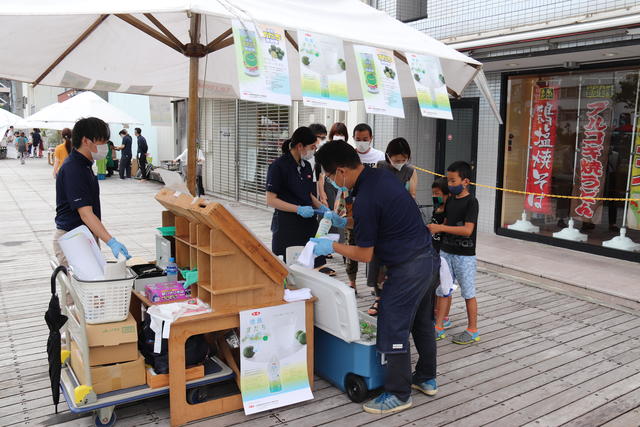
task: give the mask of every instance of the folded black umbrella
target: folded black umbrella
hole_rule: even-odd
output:
[[[61,338],[60,329],[67,320],[67,316],[61,314],[60,302],[56,292],[56,278],[59,272],[67,273],[65,266],[58,266],[53,272],[51,278],[51,291],[52,295],[50,300],[48,309],[45,314],[44,318],[49,328],[49,336],[47,342],[47,349],[49,365],[49,375],[51,383],[52,396],[56,414],[58,411],[58,406],[60,394],[61,356]]]

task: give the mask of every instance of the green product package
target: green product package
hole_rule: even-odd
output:
[[[191,270],[187,270],[185,269],[180,271],[185,281],[183,286],[185,289],[193,284],[197,283],[198,279],[198,273],[197,269]]]

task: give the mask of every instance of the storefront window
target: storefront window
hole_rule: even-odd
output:
[[[503,177],[504,187],[536,193],[584,197],[580,200],[502,193],[501,226],[508,229],[627,251],[640,251],[640,213],[637,202],[603,201],[590,200],[589,197],[608,198],[640,197],[640,138],[633,120],[638,109],[638,85],[639,67],[595,72],[578,72],[550,75],[511,76],[508,80],[507,113]],[[620,235],[624,226],[629,239],[613,238]]]

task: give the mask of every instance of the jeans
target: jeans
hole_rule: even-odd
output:
[[[146,156],[143,155],[138,157],[138,163],[141,175],[141,179],[147,179],[147,161]]]
[[[119,175],[121,179],[130,178],[131,178],[131,157],[127,156],[122,156],[119,162]]]

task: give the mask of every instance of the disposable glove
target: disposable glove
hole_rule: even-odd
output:
[[[309,218],[313,217],[314,213],[314,209],[310,206],[299,206],[297,209],[297,214],[302,217],[305,218]]]
[[[125,246],[114,238],[112,237],[107,244],[111,249],[113,254],[116,259],[118,258],[119,254],[122,254],[126,259],[130,259],[131,257],[128,252]]]
[[[323,238],[312,238],[309,240],[317,244],[314,248],[314,256],[325,256],[334,253],[333,246],[333,241],[329,239]]]
[[[332,225],[335,227],[340,229],[345,227],[347,223],[347,219],[341,216],[334,212],[333,211],[331,217]]]
[[[329,211],[329,208],[324,205],[320,205],[320,207],[315,209],[314,210],[314,211],[317,215],[324,216],[325,212]]]

